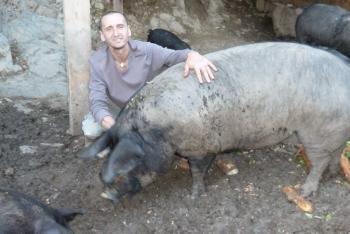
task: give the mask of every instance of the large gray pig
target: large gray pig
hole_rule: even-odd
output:
[[[349,57],[350,57],[350,12],[338,6],[329,5],[325,4],[313,4],[305,9],[302,14],[299,15],[297,19],[295,29],[296,33],[296,37],[299,42],[305,43],[309,43],[315,45],[319,45],[329,47],[335,49],[340,52]]]
[[[280,43],[262,43],[240,46],[206,55],[219,69],[213,84],[199,84],[194,78],[185,80],[182,76],[183,64],[177,65],[166,70],[143,88],[127,105],[121,112],[115,125],[88,148],[81,152],[81,158],[96,158],[97,154],[108,146],[112,149],[101,173],[103,182],[111,188],[106,197],[116,201],[125,194],[135,192],[154,180],[157,175],[167,172],[176,154],[189,159],[193,181],[192,196],[197,197],[204,189],[203,177],[216,154],[235,149],[255,149],[276,144],[294,134],[304,146],[307,154],[312,163],[312,167],[302,187],[302,194],[305,198],[317,191],[319,182],[326,167],[331,164],[334,172],[338,157],[332,157],[339,152],[350,135],[350,67],[342,58],[323,50],[300,44],[278,42]]]
[[[55,209],[48,206],[28,195],[12,190],[0,188],[0,233],[3,234],[19,233],[34,234],[73,234],[68,224],[68,223],[73,220],[76,215],[82,214],[82,210],[66,209]]]

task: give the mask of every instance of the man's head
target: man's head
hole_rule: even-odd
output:
[[[121,13],[116,11],[111,11],[106,13],[101,17],[100,24],[100,32],[101,40],[107,43],[107,45],[113,48],[114,49],[120,49],[124,48],[127,44],[130,36],[131,36],[131,32],[129,27],[127,23],[126,17]]]

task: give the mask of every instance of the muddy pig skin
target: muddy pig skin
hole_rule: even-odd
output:
[[[0,233],[9,234],[14,233],[39,234],[69,234],[73,233],[67,223],[71,221],[79,214],[83,214],[81,210],[65,209],[54,209],[46,205],[32,197],[16,191],[2,188],[0,188]]]
[[[302,14],[298,16],[296,24],[296,37],[299,42],[305,43],[309,43],[313,45],[317,45],[326,46],[337,50],[350,58],[350,12],[338,6],[329,5],[325,4],[313,4],[305,9]]]
[[[183,64],[175,65],[159,75],[133,98],[121,112],[115,125],[88,148],[81,152],[81,158],[96,158],[96,154],[108,146],[112,148],[102,172],[102,179],[105,184],[112,185],[116,177],[126,177],[121,181],[133,181],[133,186],[115,185],[114,195],[118,198],[129,192],[133,192],[131,188],[139,189],[170,169],[176,154],[189,159],[193,181],[192,194],[194,198],[204,191],[203,178],[215,155],[235,149],[255,149],[276,144],[295,134],[304,147],[313,166],[302,187],[301,194],[306,197],[316,192],[322,175],[327,166],[334,172],[340,151],[350,136],[350,67],[342,58],[323,50],[296,43],[274,42],[239,46],[205,55],[217,66],[216,79],[210,84],[200,84],[193,75],[188,79],[182,79]],[[120,192],[117,187],[123,188]]]
[[[156,44],[160,45],[160,46],[175,50],[191,49],[191,47],[185,42],[181,40],[181,39],[171,32],[164,29],[162,29],[158,28],[158,29],[149,30],[147,41]]]

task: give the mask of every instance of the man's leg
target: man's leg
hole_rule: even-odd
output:
[[[85,146],[88,146],[104,132],[104,130],[100,124],[95,121],[93,116],[92,115],[90,111],[84,118],[82,122],[82,128],[85,140]]]

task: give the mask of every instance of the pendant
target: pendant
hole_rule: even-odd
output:
[[[124,63],[120,63],[120,67],[123,68],[124,68],[125,64]]]

